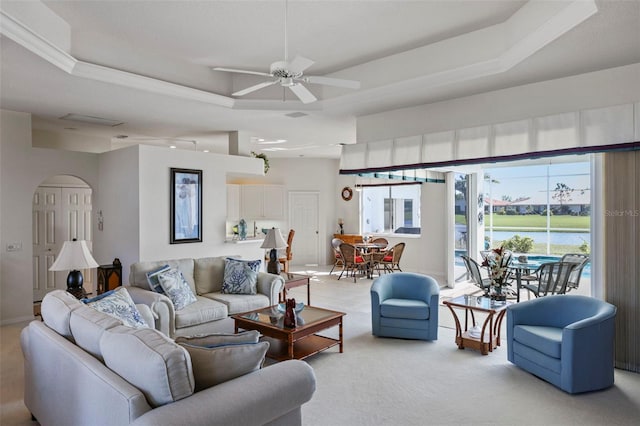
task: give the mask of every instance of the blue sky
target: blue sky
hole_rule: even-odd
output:
[[[549,186],[552,191],[558,182],[563,183],[574,189],[590,189],[590,162],[581,162],[579,163],[569,163],[515,167],[486,168],[484,173],[489,175],[500,183],[489,184],[485,181],[484,188],[485,195],[490,193],[493,199],[500,200],[503,195],[510,196],[513,200],[522,196],[526,197],[535,192],[545,191],[547,183],[547,170],[549,174]]]

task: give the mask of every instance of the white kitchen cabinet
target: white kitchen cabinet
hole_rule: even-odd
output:
[[[227,202],[227,220],[235,222],[240,219],[240,185],[234,184],[227,184],[227,194],[226,198]]]
[[[240,199],[241,197],[240,210],[241,215],[245,220],[258,219],[284,219],[285,213],[285,188],[281,185],[240,185]]]

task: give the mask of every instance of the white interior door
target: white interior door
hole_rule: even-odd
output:
[[[86,240],[89,249],[92,253],[92,190],[89,188],[62,188],[62,189],[62,212],[64,216],[64,221],[63,225],[65,234],[65,240],[70,240],[74,239],[81,240]],[[92,270],[81,270],[84,280],[83,287],[88,292],[92,292],[94,287]],[[66,287],[66,277],[67,273],[65,271],[65,289]]]
[[[61,188],[51,188],[39,187],[34,194],[32,211],[33,241],[33,301],[41,301],[46,293],[57,288],[66,288],[66,283],[64,279],[56,279],[59,274],[48,270],[53,263],[62,245],[64,238],[61,227]]]
[[[91,198],[92,192],[90,188],[72,188],[50,187],[40,186],[34,194],[32,211],[33,241],[33,301],[41,301],[45,294],[55,289],[66,289],[66,279],[68,271],[53,272],[49,270],[65,241],[75,238],[79,240],[86,240],[90,250],[92,249],[91,218],[92,203]],[[92,270],[83,270],[84,288],[90,293],[94,287]]]
[[[290,227],[296,231],[293,244],[293,255],[292,264],[297,265],[319,265],[319,219],[318,215],[319,207],[319,192],[292,192],[289,193],[289,219]]]

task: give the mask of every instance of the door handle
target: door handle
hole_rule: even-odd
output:
[[[317,234],[319,234],[319,231],[317,230],[314,232]]]

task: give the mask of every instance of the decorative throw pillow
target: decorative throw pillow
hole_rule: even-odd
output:
[[[125,287],[119,287],[90,299],[82,299],[81,301],[87,305],[99,311],[112,316],[122,321],[124,325],[134,328],[148,328],[148,326],[141,316],[139,312]]]
[[[260,335],[259,331],[253,330],[246,331],[234,334],[228,333],[214,333],[202,335],[186,336],[179,336],[175,338],[175,342],[179,344],[185,344],[209,348],[213,348],[227,345],[250,344],[258,343]]]
[[[266,353],[269,348],[269,342],[233,344],[211,347],[201,346],[180,342],[176,342],[190,353],[195,383],[195,392],[199,391],[260,369],[263,365]]]
[[[224,277],[222,287],[222,293],[233,294],[257,294],[257,277],[261,264],[261,260],[252,260],[248,261],[230,258],[225,259]]]
[[[158,276],[162,273],[167,271],[171,269],[170,265],[165,265],[160,268],[146,273],[147,280],[149,285],[150,289],[158,293],[164,294],[164,291],[161,286],[159,280]]]
[[[165,293],[172,301],[176,310],[180,310],[189,305],[197,301],[197,300],[181,271],[177,269],[170,269],[157,275],[161,286]]]

